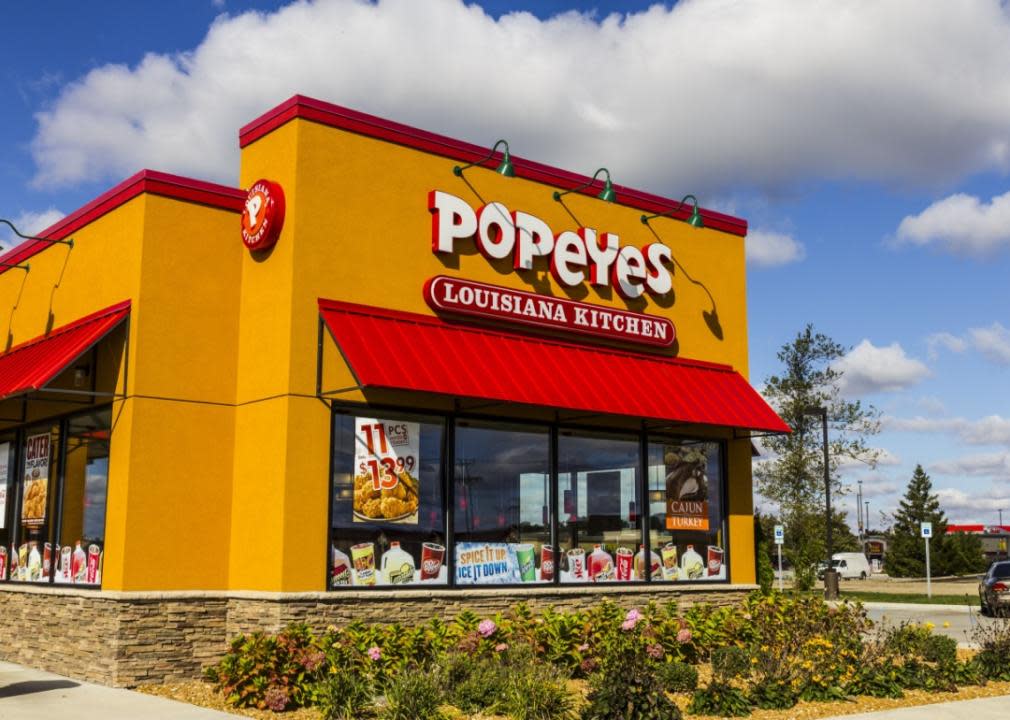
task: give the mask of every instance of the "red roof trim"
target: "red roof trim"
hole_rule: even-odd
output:
[[[126,318],[130,311],[132,301],[126,300],[81,318],[42,335],[15,346],[0,356],[0,399],[42,388]]]
[[[142,193],[148,193],[206,205],[235,212],[241,212],[246,195],[244,190],[151,170],[142,170],[65,217],[36,236],[57,241],[63,239]],[[0,256],[0,263],[19,264],[53,245],[42,240],[26,240]],[[0,267],[0,275],[11,268]]]
[[[324,299],[318,299],[319,311],[360,387],[425,392],[451,397],[481,398],[501,402],[682,423],[788,433],[790,429],[738,372],[725,365],[626,351],[451,323],[436,317]]]
[[[240,147],[245,147],[295,118],[300,118],[402,145],[466,163],[479,161],[489,153],[487,148],[423,130],[351,109],[300,95],[296,95],[241,128],[239,132]],[[516,176],[564,189],[568,189],[589,181],[589,177],[512,155]],[[651,213],[665,212],[678,205],[678,201],[615,184],[614,188],[620,204]],[[741,236],[747,235],[747,224],[745,220],[711,210],[700,209],[706,227]],[[604,185],[601,180],[580,191],[586,195],[596,195]],[[501,161],[500,153],[485,162],[485,167],[493,168]],[[685,221],[690,215],[689,207],[671,216]]]

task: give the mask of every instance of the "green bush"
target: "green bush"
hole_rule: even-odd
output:
[[[440,709],[443,699],[437,680],[430,672],[407,672],[399,675],[386,684],[385,691],[386,704],[380,710],[379,717],[383,720],[444,720],[445,716]]]
[[[530,662],[521,671],[517,668],[509,675],[502,694],[502,709],[514,720],[573,720],[576,716],[573,697],[566,687],[564,678],[551,668],[540,663]]]
[[[788,681],[776,679],[757,682],[752,685],[747,698],[751,704],[761,709],[778,710],[792,708],[797,704],[799,697],[795,687]]]
[[[711,658],[713,673],[722,680],[730,680],[743,677],[749,674],[750,668],[750,660],[747,652],[741,648],[730,646],[715,649],[712,653]]]
[[[675,661],[670,663],[659,664],[656,669],[657,677],[661,686],[668,692],[683,693],[693,692],[697,688],[698,682],[698,668],[683,662]]]
[[[922,648],[922,654],[924,659],[929,662],[936,663],[948,663],[956,661],[957,653],[957,641],[952,638],[942,635],[931,635],[925,639]]]
[[[1000,681],[1010,680],[1010,620],[1004,619],[996,619],[992,623],[976,625],[971,634],[972,640],[980,649],[973,662],[981,675],[986,679]]]
[[[681,720],[680,710],[665,694],[657,676],[655,665],[635,642],[634,630],[619,630],[620,634],[614,638],[599,672],[591,676],[588,703],[583,709],[582,720]]]
[[[452,653],[445,658],[439,670],[439,680],[446,698],[454,706],[467,712],[482,710],[492,712],[501,702],[506,679],[506,675],[502,664],[495,658],[474,658],[461,653]]]
[[[338,670],[331,674],[318,684],[317,703],[324,720],[349,720],[361,717],[363,710],[371,704],[372,690],[368,681],[353,670]]]
[[[714,715],[724,717],[744,717],[751,714],[751,703],[741,690],[725,682],[714,680],[708,686],[698,689],[694,694],[688,709],[688,713],[700,715]]]

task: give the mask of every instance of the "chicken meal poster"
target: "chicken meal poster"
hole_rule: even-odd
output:
[[[357,417],[355,421],[354,489],[353,512],[355,522],[381,522],[417,525],[420,488],[419,474],[420,441],[420,423]]]

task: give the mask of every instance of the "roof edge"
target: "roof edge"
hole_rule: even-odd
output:
[[[488,155],[487,148],[337,105],[301,95],[295,95],[248,123],[239,130],[239,146],[243,148],[293,120],[299,118],[438,155],[464,163],[477,163]],[[564,190],[592,181],[590,177],[511,155],[516,176],[554,186]],[[620,185],[614,184],[618,204],[653,213],[662,213],[678,207],[678,201]],[[707,209],[699,208],[706,227],[743,237],[747,235],[748,225],[746,220]],[[603,187],[602,181],[595,181],[579,192],[594,197]],[[681,220],[690,218],[691,209],[681,207],[669,217]],[[485,162],[484,166],[492,169],[502,160],[499,152]]]

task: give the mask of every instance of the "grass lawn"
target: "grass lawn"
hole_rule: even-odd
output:
[[[924,594],[916,593],[900,593],[852,591],[842,589],[840,593],[840,599],[847,600],[858,600],[864,602],[881,602],[950,605],[964,605],[969,604],[973,607],[979,607],[979,598],[976,594],[946,595],[935,594],[930,598]]]

